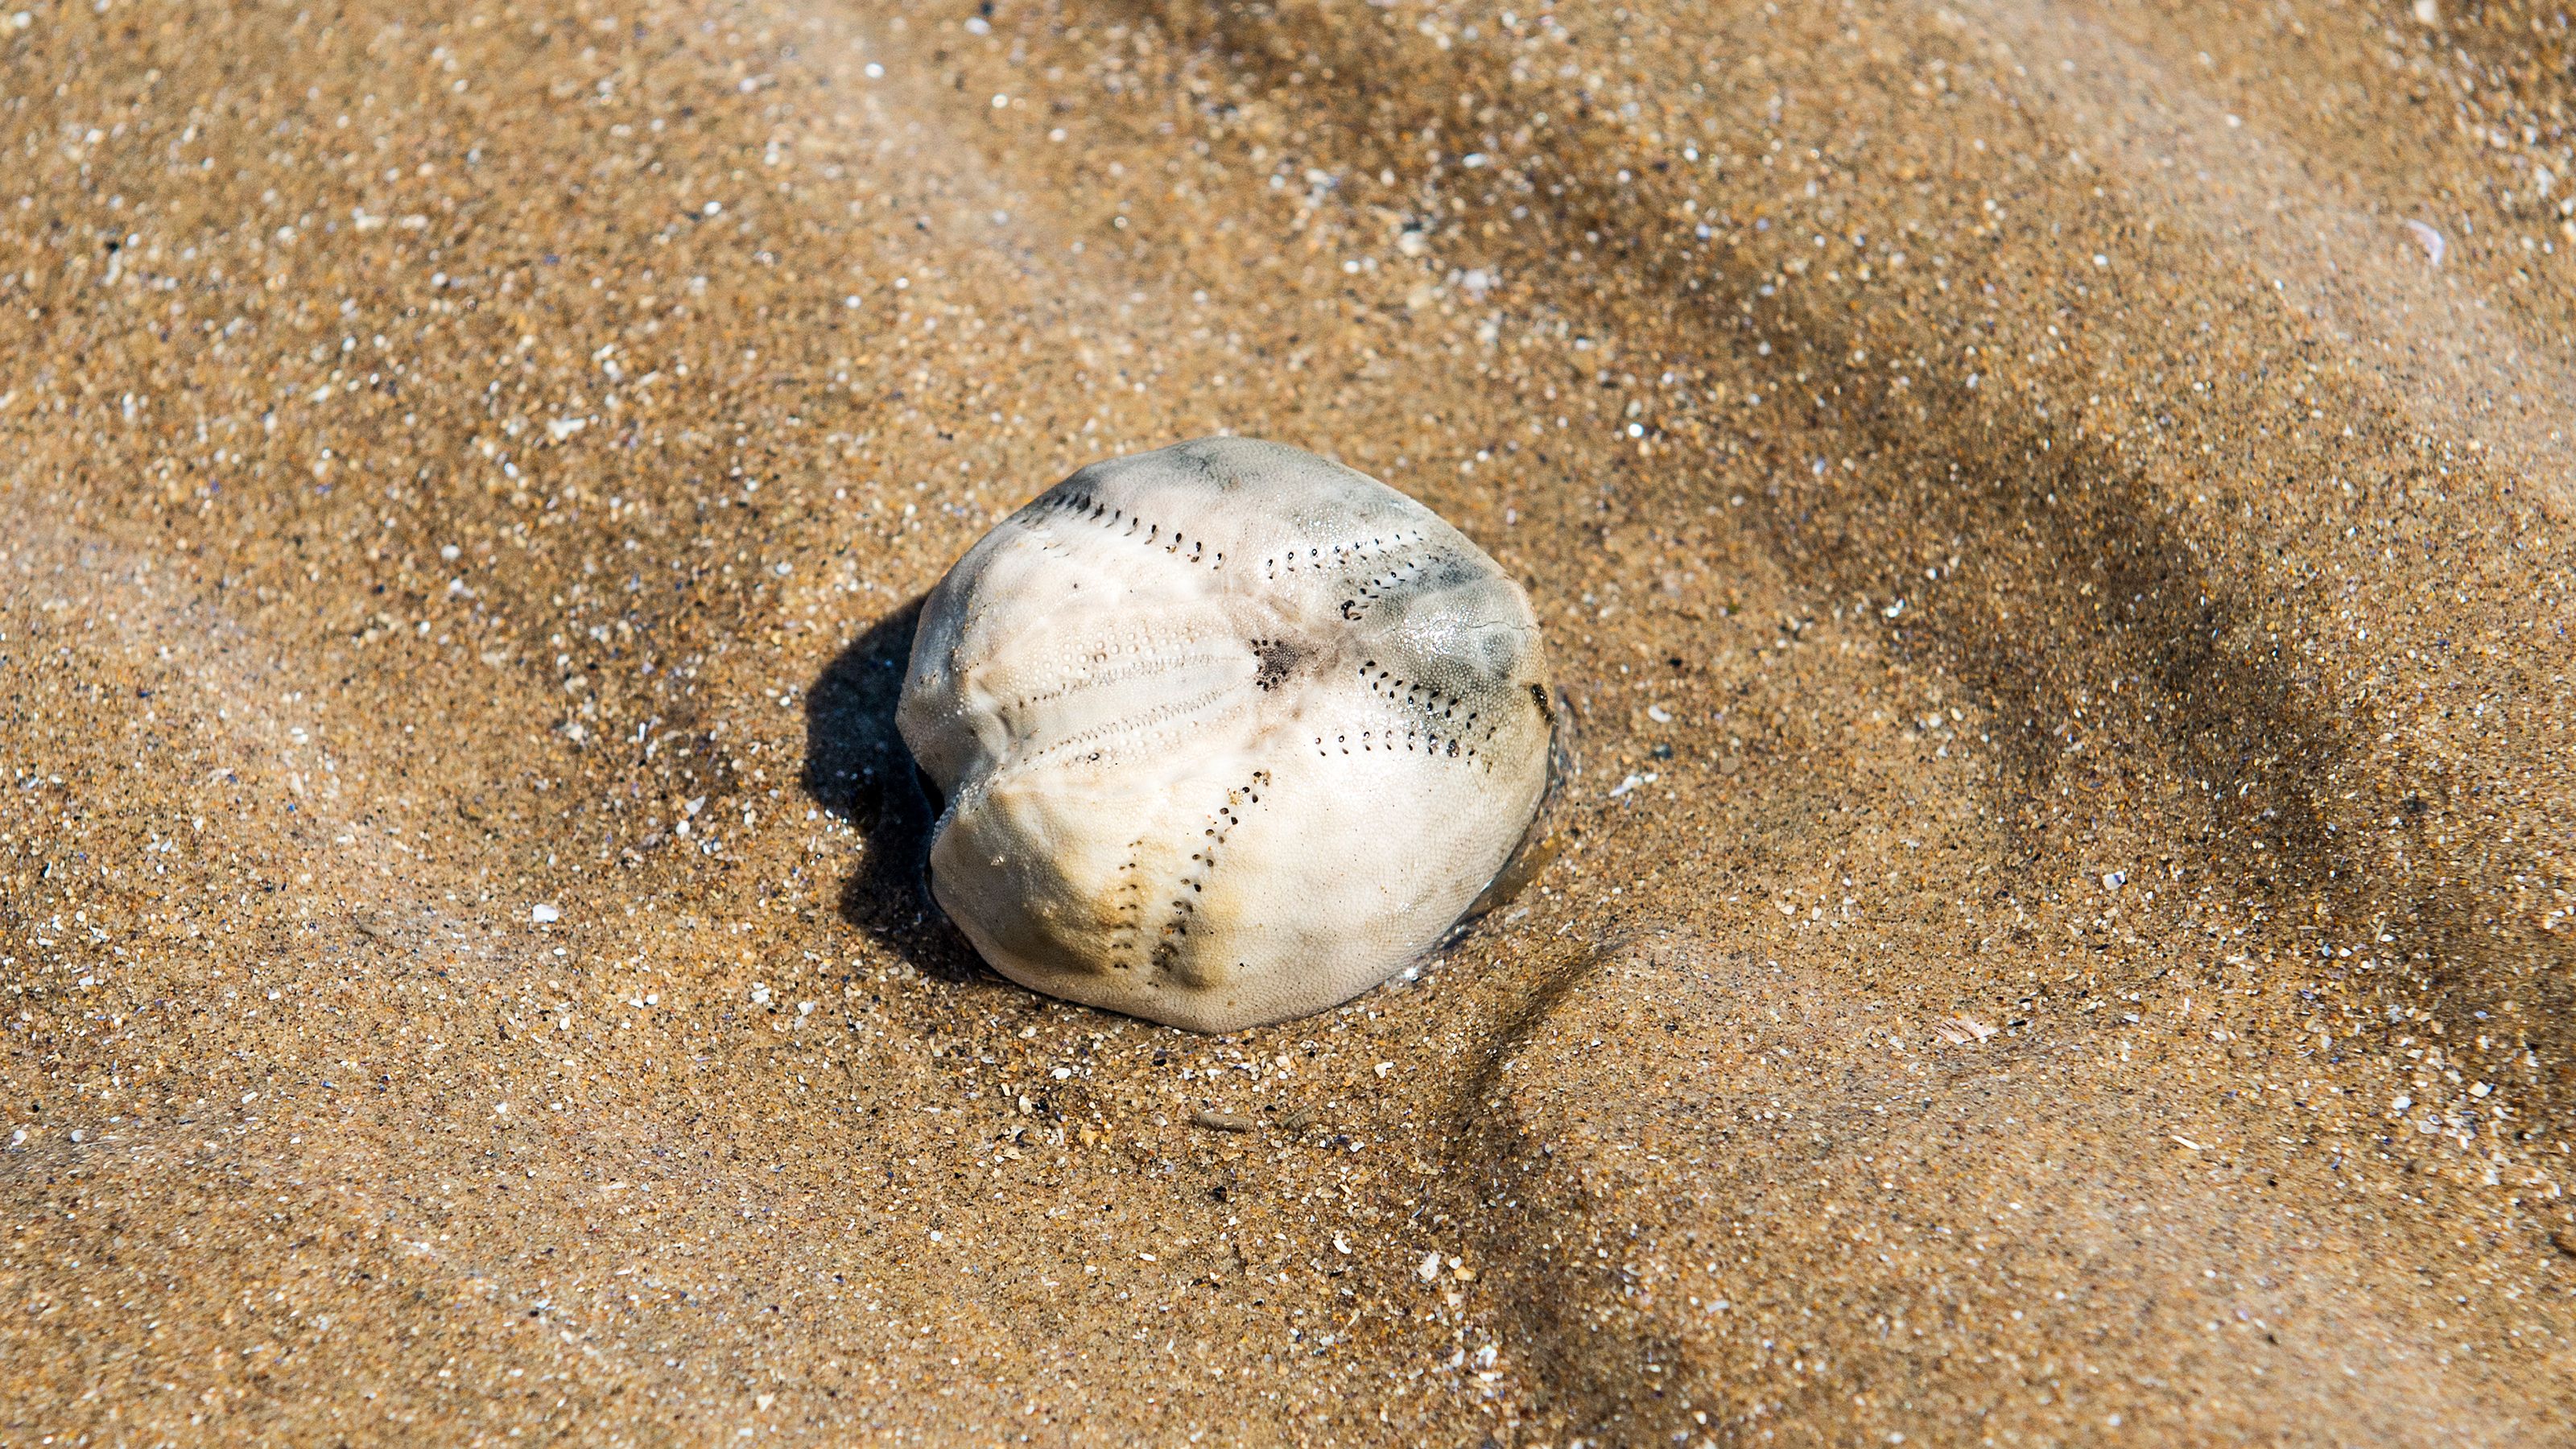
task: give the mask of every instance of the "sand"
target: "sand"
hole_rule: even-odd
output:
[[[2546,6],[2397,3],[1530,6],[1069,4],[197,7],[116,0],[0,12],[0,1220],[0,1439],[10,1443],[1843,1444],[2532,1444],[2575,1441],[2576,697],[2569,688],[2576,266],[2568,22]],[[923,813],[890,721],[915,600],[990,522],[1083,462],[1224,430],[1333,454],[1431,503],[1523,579],[1542,613],[1579,738],[1536,878],[1416,974],[1315,1019],[1206,1039],[1041,999],[983,972],[919,891]]]

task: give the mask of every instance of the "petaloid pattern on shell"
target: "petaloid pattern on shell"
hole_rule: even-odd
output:
[[[1011,979],[1049,994],[1199,1031],[1225,1031],[1321,1011],[1378,984],[1437,941],[1509,857],[1546,791],[1553,714],[1538,623],[1522,591],[1481,549],[1417,502],[1365,475],[1284,444],[1219,437],[1090,465],[1047,491],[982,538],[933,590],[922,611],[897,716],[903,739],[947,800],[930,850],[933,895],[989,962]]]

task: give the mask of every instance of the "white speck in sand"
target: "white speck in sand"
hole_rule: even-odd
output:
[[[533,906],[530,913],[531,922],[535,924],[547,924],[560,920],[560,913],[557,907],[551,904],[540,903]]]
[[[2428,223],[2408,217],[2403,223],[2424,250],[2431,265],[2438,268],[2444,260],[2447,250],[2447,243],[2442,233]]]

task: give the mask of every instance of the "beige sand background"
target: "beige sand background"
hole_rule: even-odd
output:
[[[2576,1443],[2571,586],[2576,40],[2548,3],[1373,4],[281,3],[106,1],[0,12],[0,1439],[12,1444],[384,1443],[2385,1444]],[[1085,460],[1226,429],[1327,451],[1432,503],[1527,581],[1582,731],[1545,872],[1418,975],[1314,1020],[1208,1040],[1048,1002],[982,974],[916,890],[922,814],[888,720],[912,602],[989,523]]]

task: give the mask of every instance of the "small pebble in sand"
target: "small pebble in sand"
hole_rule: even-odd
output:
[[[1226,1031],[1321,1011],[1380,983],[1436,942],[1499,870],[1533,817],[1545,787],[1554,717],[1537,620],[1521,590],[1480,548],[1411,498],[1350,469],[1281,444],[1220,437],[1093,465],[1046,492],[987,534],[933,591],[923,609],[897,716],[906,743],[948,801],[931,848],[932,893],[987,960],[1011,979],[1058,996],[1196,1030]]]

